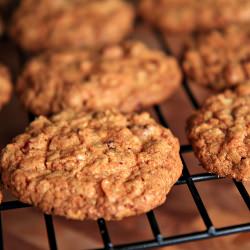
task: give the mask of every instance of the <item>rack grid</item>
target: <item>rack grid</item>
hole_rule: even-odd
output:
[[[201,218],[206,228],[205,230],[176,235],[169,237],[164,236],[161,232],[154,211],[147,212],[147,220],[152,232],[152,240],[140,241],[132,243],[119,245],[113,245],[106,223],[104,219],[99,219],[97,222],[99,229],[99,231],[103,241],[103,247],[98,249],[113,250],[132,250],[147,249],[173,245],[194,241],[211,238],[246,232],[250,232],[250,221],[247,223],[227,226],[218,228],[214,226],[212,221],[200,195],[195,183],[216,180],[222,178],[213,174],[205,173],[191,175],[187,166],[183,158],[183,154],[192,152],[192,148],[191,145],[181,145],[180,152],[180,156],[184,167],[182,175],[175,185],[187,185],[187,186]],[[31,206],[15,200],[16,201],[11,201],[3,202],[0,206],[0,250],[4,249],[3,238],[3,230],[1,218],[1,212],[6,210],[26,208]],[[56,250],[57,246],[56,233],[53,224],[53,216],[44,214],[44,218],[47,234],[49,246],[50,250]],[[244,202],[246,206],[246,209],[250,210],[250,197],[243,183],[232,180]],[[182,85],[182,86],[190,102],[195,109],[199,108],[199,104],[190,88],[185,76]],[[168,127],[168,124],[162,113],[160,106],[154,106],[154,110],[160,122],[164,127]],[[159,32],[155,31],[156,36],[163,50],[168,54],[173,54],[161,36]]]

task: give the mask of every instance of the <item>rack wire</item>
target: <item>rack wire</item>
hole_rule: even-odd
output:
[[[182,175],[175,185],[187,185],[189,191],[196,206],[200,216],[206,228],[205,230],[176,235],[169,237],[163,235],[160,230],[157,219],[153,210],[147,213],[148,226],[151,228],[152,234],[152,240],[141,241],[116,245],[112,243],[112,240],[109,234],[108,228],[104,219],[99,219],[97,222],[103,243],[103,247],[98,249],[113,250],[132,250],[147,249],[173,245],[194,241],[218,237],[245,232],[250,232],[250,221],[247,223],[227,226],[219,228],[215,227],[203,202],[195,183],[221,179],[221,177],[208,173],[204,173],[191,175],[185,161],[184,162],[183,155],[192,151],[191,145],[181,145],[180,152],[180,156],[184,167]],[[2,211],[31,207],[16,200],[4,202],[0,205],[0,250],[4,249],[3,236],[3,230],[1,216]],[[56,250],[57,246],[56,233],[53,224],[53,217],[50,215],[44,215],[44,220],[46,228],[49,247],[52,250]],[[250,210],[250,197],[243,183],[232,180],[245,204],[247,209]],[[186,78],[184,78],[182,86],[190,102],[195,109],[199,108],[199,104],[189,86]],[[160,106],[156,105],[154,110],[160,122],[164,127],[168,127],[168,124],[161,110]],[[156,36],[161,45],[163,50],[168,54],[172,54],[170,49],[163,40],[160,34],[156,31]]]

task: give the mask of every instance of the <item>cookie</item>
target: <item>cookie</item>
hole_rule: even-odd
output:
[[[179,33],[206,30],[214,28],[221,28],[234,23],[241,23],[250,21],[250,0],[177,0],[141,0],[139,10],[141,14],[145,19],[165,32],[174,33]]]
[[[140,109],[160,102],[172,94],[180,84],[181,80],[181,73],[178,65],[175,59],[166,55],[162,52],[150,49],[139,42],[126,42],[125,44],[110,46],[98,52],[87,50],[71,50],[47,53],[39,57],[33,59],[25,68],[18,82],[17,87],[21,99],[25,106],[33,113],[39,115],[41,114],[46,115],[58,112],[66,108],[90,110],[100,110],[114,107],[126,112]]]
[[[240,181],[245,181],[250,180],[250,126],[250,84],[248,84],[241,86],[234,91],[230,90],[227,90],[223,93],[208,98],[199,110],[188,120],[187,133],[189,139],[193,147],[195,154],[200,161],[203,167],[208,171],[216,174],[220,176],[234,178]]]
[[[120,0],[73,0],[69,1],[65,0],[59,0],[55,1],[47,0],[40,1],[32,0],[22,0],[20,5],[14,15],[10,29],[10,35],[24,50],[33,52],[48,49],[75,47],[88,47],[95,48],[110,44],[116,43],[123,39],[132,29],[134,16],[134,10],[132,6],[124,1]]]
[[[250,26],[248,25],[240,26],[231,26],[223,30],[214,30],[208,33],[198,35],[193,41],[192,45],[185,53],[183,66],[186,74],[191,81],[218,91],[229,88],[233,88],[238,85],[250,79]]]
[[[3,106],[3,105],[7,103],[10,99],[12,91],[12,87],[10,75],[8,69],[4,66],[0,64],[0,110]]]
[[[166,195],[182,173],[182,165],[179,154],[179,143],[169,130],[157,124],[148,113],[124,115],[115,110],[110,110],[95,112],[76,112],[68,110],[53,116],[49,119],[41,116],[29,125],[25,132],[14,139],[2,152],[1,161],[2,179],[4,186],[10,190],[20,201],[36,206],[46,213],[63,216],[73,219],[93,219],[104,218],[108,220],[117,220],[130,216],[144,213],[162,204],[166,200]]]

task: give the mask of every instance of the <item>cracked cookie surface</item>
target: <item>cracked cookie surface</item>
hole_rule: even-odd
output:
[[[7,103],[10,99],[12,91],[12,87],[10,75],[8,69],[4,66],[0,64],[0,110],[3,106],[3,105]]]
[[[155,25],[165,32],[179,33],[197,31],[206,30],[214,28],[221,28],[234,23],[241,23],[250,21],[250,0],[177,0],[141,0],[139,8],[140,13],[146,20]]]
[[[192,44],[185,54],[184,57],[184,61],[183,65],[185,72],[190,80],[195,83],[211,88],[218,91],[225,89],[234,87],[250,79],[250,29],[249,25],[243,25],[239,26],[230,26],[223,30],[214,30],[208,33],[199,35],[193,39]]]
[[[222,176],[234,178],[240,181],[245,181],[250,180],[250,84],[239,86],[234,92],[230,90],[226,90],[224,93],[213,96],[207,99],[200,109],[188,120],[187,131],[187,135],[193,147],[195,154],[200,161],[203,167],[208,171],[216,174]]]
[[[131,30],[133,26],[134,11],[131,5],[121,0],[55,0],[57,1],[45,0],[40,1],[32,0],[22,0],[20,5],[13,17],[12,24],[9,31],[11,35],[18,43],[22,48],[28,51],[38,51],[46,49],[64,48],[71,47],[88,47],[95,48],[110,44],[116,43],[123,39]]]
[[[9,189],[20,200],[25,203],[32,204],[40,208],[44,213],[59,215],[74,219],[93,219],[104,218],[108,220],[116,220],[146,212],[163,203],[168,193],[181,174],[182,170],[182,165],[179,154],[179,143],[169,130],[159,125],[146,113],[124,115],[115,110],[109,110],[98,112],[76,112],[68,110],[53,116],[49,119],[42,116],[31,123],[24,133],[18,136],[3,150],[1,158],[2,181],[5,187]]]
[[[60,111],[66,108],[91,110],[90,109],[98,110],[108,108],[117,108],[125,112],[136,110],[156,104],[162,101],[173,93],[180,84],[181,80],[181,71],[175,58],[168,56],[159,51],[153,50],[138,42],[131,41],[118,45],[110,46],[100,51],[80,50],[70,50],[58,52],[53,52],[45,54],[32,60],[26,66],[23,73],[20,77],[17,86],[20,97],[25,106],[33,113],[38,115],[42,114],[45,115]]]

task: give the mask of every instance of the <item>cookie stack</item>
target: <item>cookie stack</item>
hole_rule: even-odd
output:
[[[181,73],[176,59],[161,52],[152,49],[137,41],[123,41],[133,28],[135,11],[131,5],[121,0],[66,0],[49,1],[22,0],[13,17],[9,33],[19,47],[35,56],[27,63],[17,82],[17,91],[24,106],[35,115],[40,116],[29,125],[24,133],[16,137],[3,151],[1,157],[1,171],[3,183],[20,201],[37,206],[45,213],[59,215],[74,219],[93,219],[104,218],[108,220],[118,220],[128,216],[144,213],[162,204],[171,188],[181,175],[182,165],[179,154],[180,145],[169,129],[163,127],[153,120],[147,112],[137,113],[136,112],[163,101],[175,91],[181,82]]]
[[[221,176],[227,176],[242,181],[250,180],[250,142],[249,138],[250,128],[250,9],[250,0],[244,0],[162,0],[158,1],[150,0],[142,0],[139,7],[141,15],[152,25],[157,27],[163,34],[181,34],[186,33],[189,37],[186,51],[182,54],[184,71],[189,81],[209,88],[220,93],[207,99],[200,109],[188,120],[187,133],[196,155],[206,170]]]

